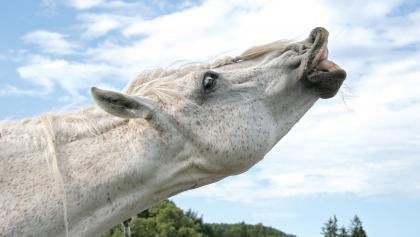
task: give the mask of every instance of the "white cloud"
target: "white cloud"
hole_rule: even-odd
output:
[[[151,16],[155,16],[160,12],[175,11],[190,7],[196,4],[195,1],[183,0],[185,1],[134,1],[112,0],[66,0],[65,6],[66,5],[80,11],[99,10],[97,9],[109,12],[119,12],[123,15],[139,15],[151,17]]]
[[[61,55],[72,54],[77,47],[76,45],[67,41],[65,36],[59,33],[40,30],[25,34],[22,38],[24,42],[37,45],[41,51],[45,52],[45,53]]]
[[[40,86],[45,90],[51,92],[57,84],[62,89],[63,89],[72,96],[79,95],[81,90],[86,90],[90,87],[98,84],[109,88],[114,83],[124,81],[129,76],[118,69],[105,64],[97,63],[91,63],[73,62],[60,59],[52,59],[42,56],[33,56],[26,65],[18,68],[18,73],[22,78]]]
[[[84,31],[82,36],[89,38],[95,38],[100,37],[106,35],[111,31],[119,28],[123,24],[126,17],[116,15],[104,14],[89,14],[84,14],[79,16],[79,20],[84,23],[82,23],[83,31]]]
[[[272,1],[205,1],[200,5],[190,6],[182,10],[156,17],[140,17],[141,14],[124,14],[107,7],[111,4],[122,7],[130,3],[119,1],[74,1],[72,6],[80,10],[88,10],[95,7],[103,9],[101,13],[84,12],[78,15],[80,31],[88,47],[82,49],[81,59],[72,61],[44,56],[31,57],[19,70],[21,77],[50,90],[57,85],[71,94],[77,94],[95,83],[113,86],[111,78],[131,79],[138,72],[149,67],[166,66],[178,59],[201,61],[228,51],[233,54],[254,45],[280,39],[303,39],[314,26],[324,26],[330,30],[330,56],[348,71],[347,85],[354,91],[354,95],[345,99],[347,106],[343,104],[340,97],[327,101],[322,101],[305,116],[256,169],[243,175],[187,193],[187,195],[250,202],[257,200],[321,193],[351,193],[364,196],[375,195],[403,195],[420,196],[420,175],[417,171],[420,167],[420,128],[418,124],[420,120],[419,104],[420,72],[419,31],[420,9],[401,15],[393,14],[403,1],[356,1],[343,3],[335,1]],[[64,36],[56,33],[46,32],[23,37],[29,42],[35,43],[47,54],[63,55],[73,52],[75,48]],[[89,40],[102,36],[97,44],[89,44]]]
[[[18,88],[14,86],[10,85],[2,85],[2,87],[0,90],[0,96],[8,96],[12,95],[23,96],[45,96],[47,95],[47,91],[38,90],[30,89],[24,89]]]
[[[68,2],[69,6],[74,7],[75,9],[82,10],[86,10],[95,7],[99,6],[105,3],[105,1],[103,0],[68,0]]]

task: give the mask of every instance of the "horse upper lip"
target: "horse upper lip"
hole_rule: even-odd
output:
[[[309,58],[307,68],[309,72],[320,71],[330,72],[341,69],[340,67],[332,61],[328,60],[328,46],[327,48],[328,41],[328,37],[329,33],[326,29],[321,27],[317,27],[311,31],[309,38],[306,40],[305,44],[310,45]]]
[[[320,27],[316,27],[311,33],[308,39],[304,43],[306,51],[305,54],[307,54],[306,68],[303,81],[307,88],[312,90],[321,98],[325,99],[333,97],[338,91],[346,77],[346,72],[343,70],[336,64],[328,59],[328,50],[327,46],[328,40],[328,31]]]
[[[326,47],[324,47],[322,51],[319,53],[320,55],[318,60],[317,61],[315,68],[312,69],[316,71],[318,70],[330,72],[341,69],[337,64],[332,61],[328,59],[328,48]]]

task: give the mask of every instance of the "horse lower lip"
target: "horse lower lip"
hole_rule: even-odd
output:
[[[346,72],[341,69],[326,72],[320,71],[316,71],[308,74],[304,81],[307,88],[314,91],[319,97],[325,99],[333,97],[338,91],[346,77]]]
[[[307,78],[308,78],[308,80],[314,83],[315,83],[322,80],[344,80],[346,77],[346,71],[340,68],[339,69],[328,71],[316,71],[309,74]]]

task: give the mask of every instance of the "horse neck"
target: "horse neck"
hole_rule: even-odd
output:
[[[213,182],[222,178],[205,169],[199,154],[194,153],[195,145],[185,138],[189,134],[183,134],[169,127],[155,127],[145,120],[141,119],[128,120],[118,119],[95,109],[90,108],[80,112],[63,114],[50,114],[29,121],[10,124],[4,131],[17,138],[27,133],[28,138],[11,146],[11,152],[0,154],[0,161],[7,160],[0,167],[8,167],[10,163],[13,167],[0,173],[5,185],[1,184],[0,188],[5,190],[0,197],[0,231],[11,236],[39,235],[46,236],[65,236],[65,222],[68,222],[68,236],[93,236],[147,208],[152,204],[182,191]],[[36,201],[29,203],[25,199],[36,194]],[[23,155],[19,148],[23,143],[28,147]],[[0,140],[0,146],[7,147],[12,143],[2,144],[3,136]],[[2,211],[9,214],[2,219]],[[54,170],[54,159],[57,166]],[[33,222],[36,218],[40,222]]]
[[[128,120],[117,119],[105,113],[93,110],[89,110],[82,115],[76,114],[72,120],[70,116],[53,118],[51,123],[55,132],[56,152],[66,195],[66,205],[69,224],[69,236],[91,236],[145,209],[153,202],[166,197],[166,193],[171,192],[171,186],[166,186],[173,175],[176,165],[168,164],[169,156],[177,156],[177,152],[168,145],[168,136],[162,136],[162,132],[150,125],[147,121],[142,119]],[[71,130],[79,130],[79,131],[71,137]]]
[[[41,233],[45,236],[54,236],[65,235],[63,222],[68,222],[69,236],[89,236],[134,214],[144,209],[152,202],[163,197],[161,192],[155,188],[162,179],[156,180],[156,177],[165,177],[172,174],[169,170],[161,176],[158,163],[165,159],[167,153],[158,151],[172,151],[164,148],[166,142],[155,129],[144,120],[128,120],[118,119],[97,110],[90,108],[77,113],[51,114],[28,120],[0,124],[0,170],[2,196],[0,198],[4,213],[0,213],[0,232],[20,235]],[[39,202],[28,203],[24,198],[34,194],[38,196]],[[42,222],[35,225],[30,224],[35,218]],[[54,172],[54,160],[57,165]],[[16,223],[25,223],[24,227]],[[7,213],[15,213],[15,216]]]
[[[142,119],[136,119],[127,121],[115,127],[104,124],[109,130],[103,133],[70,142],[59,144],[57,150],[58,157],[70,154],[66,161],[60,165],[67,195],[70,232],[70,236],[92,236],[140,212],[158,201],[190,188],[195,185],[195,177],[188,170],[191,166],[190,152],[192,145],[187,142],[183,142],[183,136],[168,128],[157,127]]]

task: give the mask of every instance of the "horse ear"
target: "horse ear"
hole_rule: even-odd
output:
[[[91,93],[97,105],[105,111],[115,116],[123,118],[141,118],[150,119],[157,107],[156,102],[150,99],[144,97],[138,96],[126,95],[121,93],[99,89],[95,87],[91,87]]]

